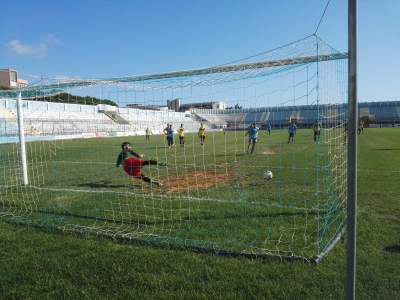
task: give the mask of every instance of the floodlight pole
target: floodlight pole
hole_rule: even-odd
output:
[[[21,93],[19,93],[17,100],[17,108],[18,126],[19,134],[20,150],[22,166],[22,173],[23,185],[28,185],[27,165],[26,158],[25,139],[23,121],[22,99]]]
[[[356,266],[356,241],[357,207],[357,122],[358,118],[357,87],[357,21],[358,5],[357,0],[348,0],[348,167],[347,210],[347,230],[348,234],[347,238],[346,275],[346,299],[351,300],[355,299]]]

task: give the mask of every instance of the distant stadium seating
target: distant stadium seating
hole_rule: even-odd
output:
[[[347,118],[347,105],[303,105],[229,110],[193,109],[190,116],[180,112],[145,110],[134,108],[118,108],[112,113],[99,112],[97,106],[57,103],[51,103],[35,101],[23,101],[23,113],[26,135],[60,135],[103,132],[117,132],[144,131],[148,127],[155,132],[161,132],[168,124],[172,124],[176,130],[182,123],[187,131],[197,131],[201,122],[210,129],[225,125],[229,128],[246,128],[255,121],[261,128],[269,124],[274,128],[281,128],[287,126],[293,118],[299,127],[309,127],[317,118],[325,126],[337,126],[338,119]],[[400,123],[400,102],[394,101],[385,101],[382,102],[359,103],[359,115],[365,122],[366,127],[369,123],[388,124]],[[16,100],[0,100],[0,136],[5,137],[18,135]],[[115,117],[120,115],[120,119]]]
[[[228,124],[228,127],[247,128],[251,123],[256,122],[259,126],[264,127],[269,123],[274,128],[280,128],[288,125],[292,119],[296,119],[296,124],[301,127],[310,127],[317,119],[326,126],[338,126],[339,121],[348,118],[347,104],[343,105],[317,105],[305,105],[257,108],[257,112],[252,109],[238,109],[231,113],[227,110],[220,112],[208,109],[204,110],[196,109],[191,112],[211,123]],[[359,103],[359,117],[363,119],[367,127],[369,123],[388,124],[400,123],[400,101],[387,101],[383,102]]]
[[[0,137],[4,137],[17,136],[18,134],[18,129],[17,125],[13,124],[14,123],[9,122],[5,119],[1,119],[1,114],[0,117]]]

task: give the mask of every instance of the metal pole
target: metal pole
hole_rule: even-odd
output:
[[[19,93],[17,100],[17,108],[18,126],[19,134],[20,148],[22,167],[22,173],[23,183],[24,185],[28,185],[27,165],[26,160],[25,139],[23,121],[22,100],[21,93]]]
[[[357,0],[348,0],[348,51],[349,55],[348,68],[348,152],[348,167],[347,212],[347,227],[348,235],[347,239],[346,276],[346,299],[350,300],[355,299],[356,265],[356,241],[357,207],[357,122],[358,118],[357,101],[357,23],[358,5]]]

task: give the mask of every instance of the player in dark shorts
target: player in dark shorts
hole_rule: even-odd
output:
[[[344,141],[343,145],[347,143],[348,127],[348,121],[347,118],[343,124],[344,132]]]
[[[180,147],[184,148],[185,146],[184,128],[183,124],[181,124],[181,127],[177,130],[179,135]]]
[[[248,134],[249,136],[249,141],[247,149],[247,153],[248,153],[251,145],[252,145],[251,152],[252,155],[255,148],[256,143],[259,141],[258,135],[259,131],[259,128],[257,127],[255,121],[248,129],[247,133],[246,133],[244,137],[245,139]]]
[[[116,164],[116,168],[123,164],[124,171],[131,176],[156,185],[160,187],[164,185],[163,184],[152,179],[148,177],[141,173],[141,167],[148,165],[153,165],[168,166],[168,163],[162,163],[152,160],[142,160],[141,158],[145,156],[144,154],[138,154],[131,150],[131,145],[128,141],[121,144],[122,152],[118,156]],[[136,157],[130,157],[131,155]]]
[[[289,135],[288,144],[290,141],[290,139],[292,139],[292,143],[294,143],[294,137],[297,131],[297,127],[295,123],[294,124],[294,120],[292,120],[290,125],[289,126],[288,131]]]
[[[316,119],[312,126],[312,128],[314,132],[314,142],[317,142],[317,138],[319,140],[322,127],[322,124],[317,120]]]
[[[198,137],[200,138],[201,146],[202,148],[204,145],[206,134],[206,129],[203,125],[202,123],[201,125],[198,132]]]

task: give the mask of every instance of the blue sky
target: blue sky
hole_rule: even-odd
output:
[[[36,80],[27,74],[52,78],[56,77],[87,78],[106,78],[158,73],[210,67],[241,59],[285,45],[315,33],[328,0],[245,0],[163,0],[134,1],[120,0],[109,1],[71,0],[66,1],[42,0],[30,1],[12,0],[1,0],[2,14],[0,21],[0,68],[18,69],[20,77],[32,83]],[[358,102],[400,100],[400,0],[360,0],[358,15]],[[343,51],[347,51],[347,0],[331,0],[317,32],[320,37],[334,48]]]

